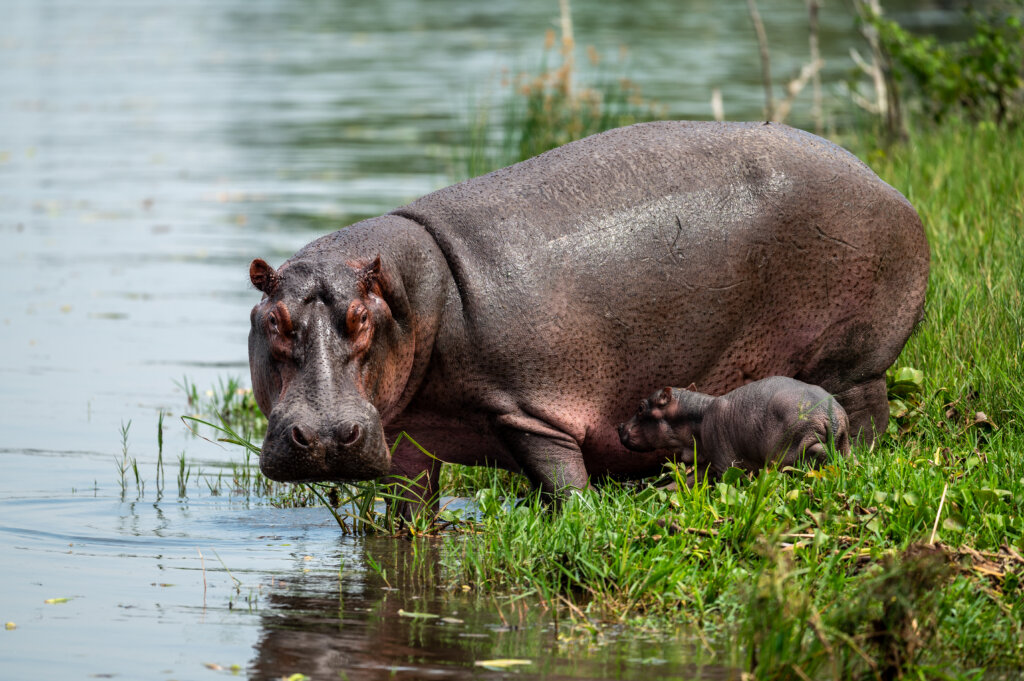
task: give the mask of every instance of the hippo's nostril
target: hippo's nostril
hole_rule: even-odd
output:
[[[296,446],[302,449],[308,449],[311,445],[311,437],[301,425],[295,425],[291,431],[291,436],[293,441]]]
[[[351,446],[358,442],[361,436],[361,428],[358,424],[352,423],[347,430],[343,427],[340,431],[340,444],[345,447]]]

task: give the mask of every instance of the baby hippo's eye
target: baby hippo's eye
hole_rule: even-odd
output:
[[[643,414],[645,410],[645,404],[642,400],[639,404],[637,411],[637,415],[639,416]]]
[[[368,312],[365,308],[362,312],[361,318],[360,320],[361,324],[366,324],[368,320]]]
[[[277,318],[275,314],[270,314],[268,320],[270,325],[273,329],[277,330],[278,326],[278,322]]]

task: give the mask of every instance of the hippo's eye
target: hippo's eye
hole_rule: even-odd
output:
[[[641,415],[644,413],[645,409],[645,404],[642,400],[638,405],[637,415]]]
[[[367,323],[368,319],[368,310],[364,309],[361,316],[360,323],[365,325]]]
[[[276,315],[270,314],[268,320],[269,324],[274,330],[278,330],[278,321]]]

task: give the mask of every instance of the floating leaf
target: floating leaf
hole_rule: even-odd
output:
[[[503,669],[521,665],[533,664],[531,660],[521,659],[493,659],[491,660],[479,660],[474,662],[474,666],[479,666],[497,669]]]
[[[72,599],[68,597],[60,597],[56,598],[45,599],[44,603],[49,604],[60,604],[69,602]]]
[[[5,629],[8,630],[14,630],[17,626],[14,622],[10,621],[9,621],[5,623]]]
[[[412,612],[399,609],[398,611],[398,615],[404,617],[425,619],[429,619],[438,618],[439,615],[430,613]]]
[[[440,519],[443,521],[455,523],[460,522],[463,516],[463,509],[443,509],[439,514]]]
[[[300,673],[294,673],[287,677],[286,676],[286,681],[309,681],[310,677],[304,674]]]
[[[463,624],[464,620],[452,617],[441,617],[441,621],[448,624]]]

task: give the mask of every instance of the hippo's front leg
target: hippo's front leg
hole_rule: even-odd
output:
[[[589,487],[588,474],[580,448],[575,438],[540,420],[524,415],[504,415],[497,418],[496,429],[497,433],[535,489],[539,489],[545,497],[554,498],[565,494],[574,489],[581,490]]]

